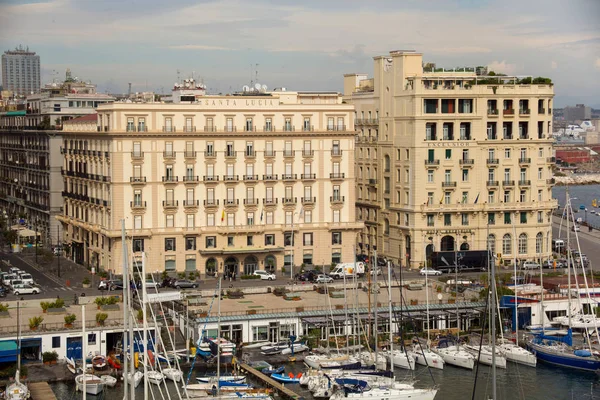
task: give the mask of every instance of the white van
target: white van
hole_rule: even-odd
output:
[[[525,270],[536,269],[540,269],[540,264],[537,263],[533,261],[524,261],[522,265],[521,264],[521,268]]]
[[[27,284],[32,285],[34,284],[34,281],[32,275],[28,273],[24,273],[20,275],[20,279],[23,281],[23,284]]]
[[[341,263],[336,265],[336,266],[329,274],[332,278],[337,279],[341,279],[345,277],[354,277],[355,274],[360,277],[365,273],[365,267],[363,262],[357,262],[355,263]]]

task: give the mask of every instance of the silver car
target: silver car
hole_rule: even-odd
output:
[[[333,278],[327,275],[323,274],[320,274],[316,277],[315,282],[316,283],[329,283],[333,282]]]

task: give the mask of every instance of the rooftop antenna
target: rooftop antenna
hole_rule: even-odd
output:
[[[180,71],[181,70],[177,69],[177,82],[179,85],[180,81]]]
[[[258,84],[258,68],[259,64],[257,64],[259,63],[255,64],[255,80]]]

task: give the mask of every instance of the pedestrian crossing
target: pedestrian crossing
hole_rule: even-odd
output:
[[[48,287],[44,289],[49,292],[60,291],[67,292],[72,291],[76,291],[72,288],[68,287]]]

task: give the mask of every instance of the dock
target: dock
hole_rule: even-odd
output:
[[[47,382],[37,382],[35,383],[28,383],[28,387],[30,391],[31,400],[58,400]]]
[[[275,390],[284,398],[289,399],[300,400],[304,400],[304,397],[296,393],[287,387],[268,376],[253,368],[247,364],[239,362],[235,364],[241,369],[247,373],[251,374],[255,378],[263,382],[266,386]],[[37,398],[32,400],[38,400]]]

